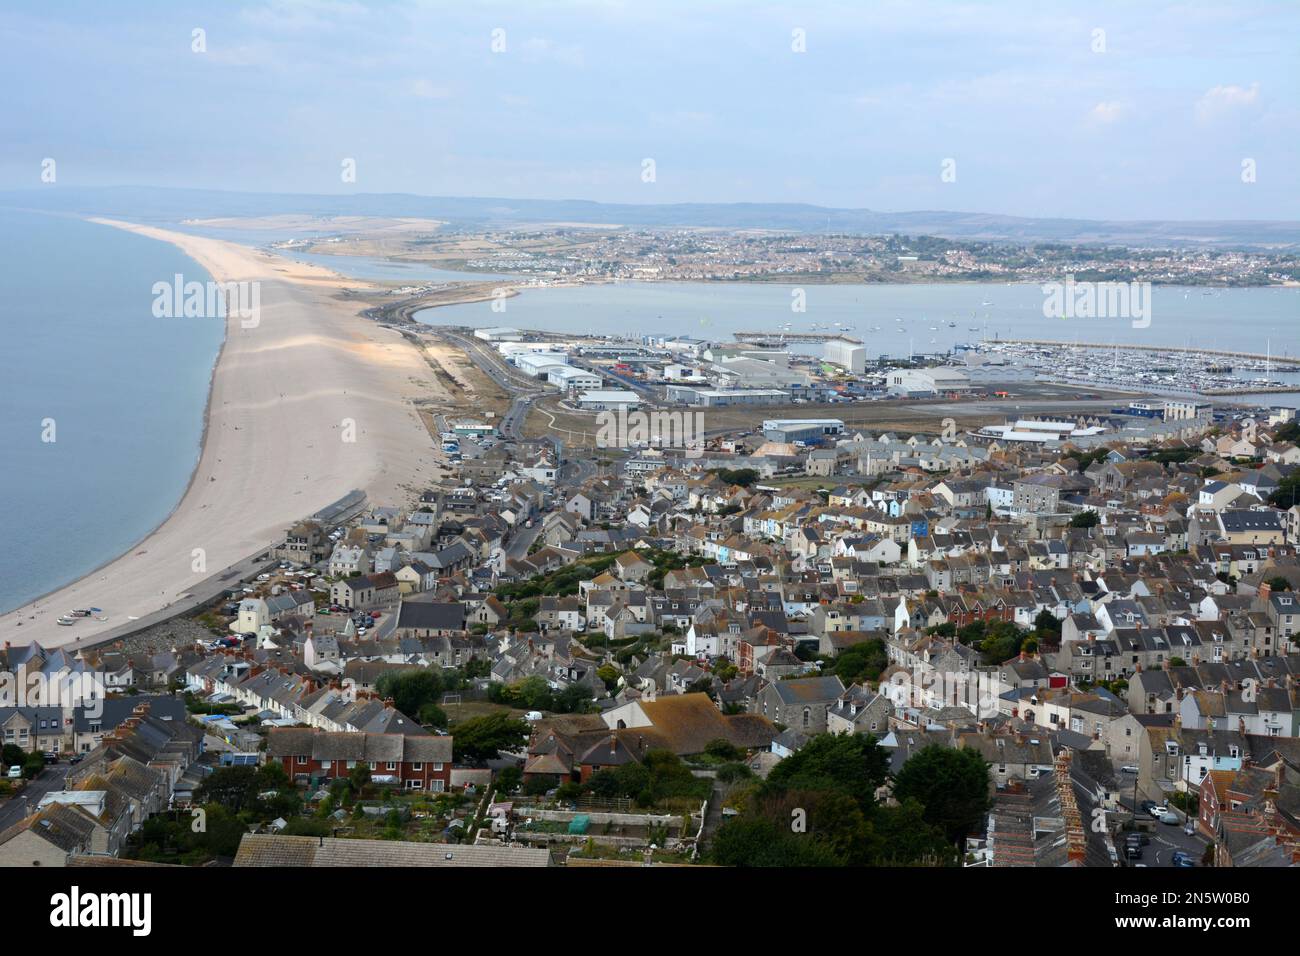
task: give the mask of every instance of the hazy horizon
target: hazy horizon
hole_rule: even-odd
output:
[[[330,0],[103,7],[83,0],[51,10],[7,10],[0,28],[10,54],[0,69],[13,100],[1,120],[0,189],[42,188],[43,162],[55,160],[58,179],[46,188],[130,185],[284,194],[510,197],[631,204],[802,203],[839,209],[966,212],[1025,217],[1118,220],[1300,220],[1299,107],[1300,6],[1260,3],[1246,16],[1226,4],[927,3],[815,4],[809,10],[783,4],[635,5],[599,0],[548,3],[522,12],[496,2],[451,9],[428,2],[370,4]]]

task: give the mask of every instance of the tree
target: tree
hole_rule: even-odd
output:
[[[605,664],[597,669],[597,675],[603,682],[607,690],[612,692],[617,686],[621,672],[611,664]]]
[[[385,673],[376,682],[376,692],[380,698],[391,698],[397,710],[408,715],[418,715],[424,706],[438,701],[443,690],[442,676],[433,668],[417,668],[409,670]]]
[[[714,864],[725,866],[750,867],[823,867],[843,865],[845,861],[822,841],[793,833],[788,825],[782,826],[762,817],[736,817],[723,825],[714,836],[711,853]]]
[[[417,718],[422,725],[437,727],[446,727],[448,723],[448,716],[441,706],[432,702],[427,702],[420,707],[416,713]]]
[[[873,736],[850,734],[820,734],[815,736],[802,748],[776,765],[769,774],[764,789],[767,794],[790,789],[811,790],[838,790],[851,796],[864,806],[874,801],[874,791],[886,780],[889,758]]]
[[[1090,528],[1094,527],[1100,523],[1100,518],[1096,511],[1092,510],[1084,510],[1074,515],[1071,519],[1069,525],[1072,528]]]
[[[724,738],[715,738],[705,745],[704,754],[724,762],[741,760],[744,756],[744,752],[729,741]]]
[[[513,718],[504,713],[495,713],[464,721],[453,728],[453,746],[456,758],[475,762],[495,758],[501,750],[517,750],[526,744],[529,734],[529,726],[525,721]]]
[[[505,794],[511,794],[518,790],[522,783],[522,769],[516,766],[502,768],[497,775],[497,786],[500,793]]]
[[[1288,579],[1282,576],[1275,576],[1265,581],[1271,592],[1287,591],[1291,590],[1291,585]]]
[[[888,664],[888,657],[883,640],[874,638],[844,649],[835,659],[828,672],[825,668],[823,672],[838,676],[845,685],[867,681],[875,682]]]
[[[195,804],[217,803],[235,812],[252,808],[256,803],[259,790],[257,775],[258,768],[247,766],[220,767],[207,776],[194,791],[193,800]]]
[[[1045,608],[1038,613],[1035,619],[1034,626],[1034,630],[1040,634],[1044,634],[1051,633],[1059,635],[1061,632],[1062,623],[1049,609]]]
[[[932,744],[920,750],[907,761],[896,777],[893,792],[899,803],[914,799],[924,808],[923,817],[926,823],[939,828],[951,843],[958,844],[975,828],[990,805],[988,765],[978,751],[968,748],[950,748]]]
[[[732,485],[738,485],[744,487],[751,485],[760,477],[757,470],[750,468],[733,469],[721,468],[714,471],[723,482]]]
[[[870,847],[871,865],[882,866],[954,865],[958,861],[957,847],[949,842],[942,829],[925,822],[924,809],[915,799],[909,799],[896,806],[878,806],[871,820]]]
[[[22,766],[28,757],[28,752],[24,750],[19,746],[15,744],[5,744],[0,752],[0,760],[6,768],[12,766]]]

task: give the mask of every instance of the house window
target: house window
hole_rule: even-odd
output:
[[[422,771],[424,765],[420,762],[416,762],[412,764],[412,771]]]
[[[397,768],[396,762],[388,761],[385,768],[389,771],[395,771]]]

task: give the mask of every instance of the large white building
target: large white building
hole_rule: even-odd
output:
[[[595,390],[581,393],[578,402],[581,407],[591,410],[617,410],[621,408],[631,409],[637,407],[641,401],[636,392],[628,390]]]
[[[934,367],[911,369],[893,369],[888,374],[888,388],[890,393],[898,395],[939,395],[953,393],[969,392],[973,387],[969,376],[961,370],[950,367]]]
[[[514,359],[516,366],[524,373],[534,377],[545,376],[551,368],[567,366],[567,356],[561,353],[547,352],[539,352],[537,353],[524,353],[517,355]]]
[[[522,332],[518,329],[507,327],[477,328],[473,334],[478,339],[490,342],[512,342],[519,341],[522,337]]]
[[[861,344],[853,343],[843,340],[836,339],[826,342],[823,361],[839,366],[854,374],[860,374],[865,371],[866,361],[866,347]]]
[[[602,384],[602,378],[598,375],[583,369],[568,365],[561,365],[545,368],[545,376],[549,384],[555,385],[565,389],[577,389],[590,390],[599,389]]]
[[[773,405],[789,403],[790,397],[786,390],[775,389],[719,388],[714,389],[690,387],[683,385],[669,385],[664,389],[668,401],[692,405],[715,407],[731,405]]]
[[[844,422],[838,419],[774,419],[762,421],[762,430],[764,437],[771,441],[780,442],[815,441],[844,434],[845,428]]]

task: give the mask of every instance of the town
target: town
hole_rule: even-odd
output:
[[[1259,867],[1300,863],[1300,426],[1291,407],[1218,406],[1191,398],[1106,399],[1078,412],[996,414],[1000,387],[950,364],[919,361],[869,374],[861,345],[831,333],[811,361],[776,346],[677,339],[616,343],[498,328],[427,333],[462,350],[466,365],[499,393],[470,414],[429,416],[444,480],[406,501],[370,501],[360,492],[292,526],[247,575],[162,622],[104,641],[75,639],[86,608],[61,618],[74,640],[57,649],[5,635],[0,865],[81,866],[116,860],[196,865],[662,866],[791,865]],[[913,428],[869,431],[852,409],[899,417],[908,401]],[[764,418],[797,401],[818,417]],[[943,417],[977,402],[986,423]]]
[[[887,282],[985,281],[1040,282],[1069,272],[1089,281],[1144,281],[1176,285],[1269,286],[1300,279],[1300,257],[1288,250],[1195,248],[1171,249],[1158,242],[1147,248],[1133,241],[1113,245],[954,239],[928,235],[865,235],[749,229],[741,231],[703,228],[613,229],[596,226],[504,229],[446,233],[431,229],[400,237],[360,235],[340,222],[331,236],[281,241],[275,248],[338,255],[379,255],[410,264],[417,263],[530,279],[682,281]]]

